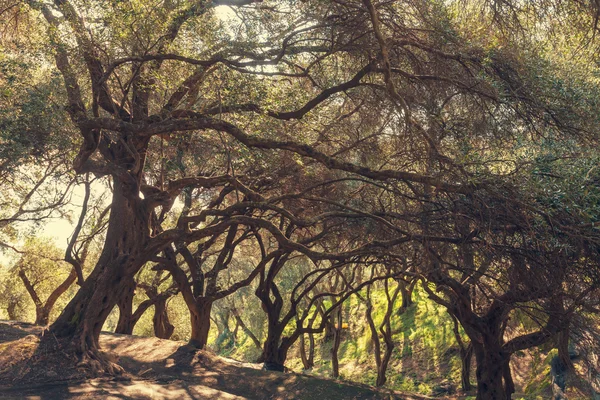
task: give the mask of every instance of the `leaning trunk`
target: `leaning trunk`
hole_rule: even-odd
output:
[[[37,314],[36,319],[36,324],[43,325],[47,325],[49,321],[49,317],[52,310],[56,302],[69,288],[76,280],[77,276],[75,269],[72,269],[68,277],[50,294],[45,303],[39,310],[40,311],[36,310]]]
[[[119,299],[129,288],[134,275],[144,263],[145,254],[143,252],[149,231],[149,221],[140,199],[132,195],[126,198],[122,183],[115,179],[110,219],[104,246],[97,265],[74,297],[51,327],[50,331],[56,336],[68,339],[81,357],[89,356],[93,359],[98,359],[98,342],[101,329],[107,317]]]
[[[258,339],[251,330],[250,330],[237,313],[235,310],[234,315],[234,316],[238,324],[242,329],[246,335],[250,338],[256,347],[259,351],[262,347],[260,342]]]

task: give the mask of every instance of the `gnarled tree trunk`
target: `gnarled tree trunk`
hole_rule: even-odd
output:
[[[129,290],[134,275],[145,262],[144,250],[149,234],[149,213],[141,199],[132,195],[126,196],[124,185],[115,178],[111,212],[104,247],[98,262],[94,269],[79,291],[50,328],[51,332],[57,337],[69,339],[77,354],[85,358],[99,361],[104,364],[98,355],[99,343],[99,335],[106,318],[122,296]],[[108,372],[114,370],[109,365]]]

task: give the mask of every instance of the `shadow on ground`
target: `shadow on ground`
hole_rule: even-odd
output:
[[[107,333],[102,333],[100,341],[102,348],[126,370],[126,375],[117,379],[95,379],[81,380],[68,374],[67,369],[74,369],[67,359],[60,361],[60,354],[52,353],[40,355],[36,346],[41,328],[33,325],[0,321],[0,399],[27,399],[44,400],[67,399],[152,399],[156,400],[179,399],[261,399],[294,399],[303,400],[354,399],[358,400],[393,399],[421,400],[427,397],[380,390],[364,385],[358,385],[297,374],[262,371],[255,365],[219,357],[209,352],[200,351],[182,342]],[[29,379],[21,379],[14,367],[12,371],[16,378],[7,375],[8,368],[3,367],[22,358],[19,368],[27,370],[27,357],[44,357],[45,370],[38,367],[36,374],[23,374]]]

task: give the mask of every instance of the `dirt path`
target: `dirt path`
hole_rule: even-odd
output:
[[[181,342],[104,333],[101,336],[101,345],[128,373],[127,379],[115,380],[60,381],[62,371],[49,367],[45,376],[55,378],[43,383],[31,382],[25,386],[5,385],[0,387],[0,399],[38,399],[42,400],[65,399],[216,399],[282,399],[330,400],[339,399],[397,399],[422,400],[428,397],[394,393],[362,385],[357,385],[292,373],[264,372],[254,365],[223,358],[204,351],[197,351]],[[36,339],[33,335],[41,333],[41,328],[28,324],[0,321],[0,372],[10,362],[10,358],[21,357],[24,352],[15,353],[17,346],[11,346],[12,342],[17,343],[28,341],[32,347]]]

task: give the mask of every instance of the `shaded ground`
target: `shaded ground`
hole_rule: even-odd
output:
[[[260,370],[257,366],[219,357],[204,351],[199,352],[181,342],[106,333],[101,335],[101,347],[128,372],[123,378],[82,380],[71,373],[73,360],[51,352],[41,354],[37,346],[42,328],[29,324],[0,321],[0,399],[187,399],[333,399],[427,399],[427,397],[404,394],[376,389],[366,386],[290,373],[267,372]],[[21,360],[34,356],[43,361],[43,368],[30,367]]]

